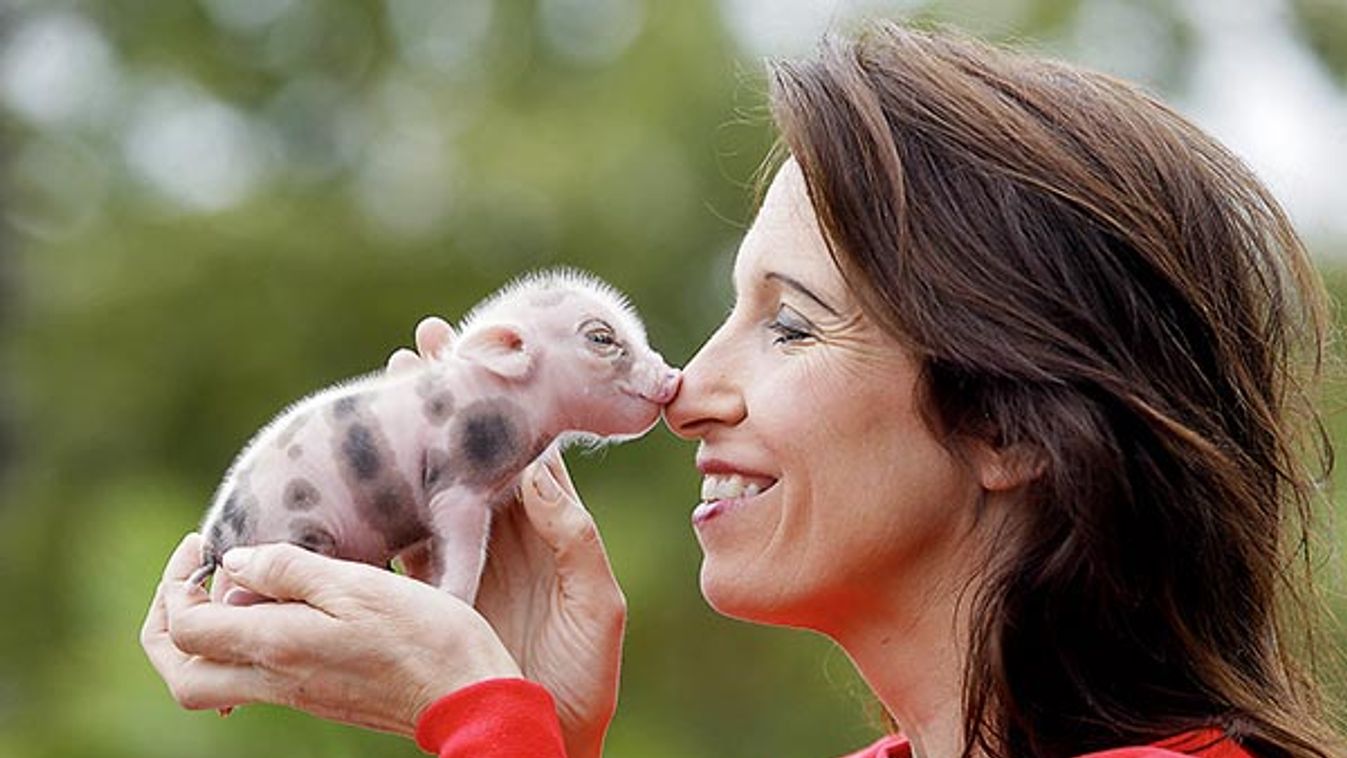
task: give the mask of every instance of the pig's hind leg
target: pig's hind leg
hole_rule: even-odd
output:
[[[482,495],[460,487],[451,487],[435,495],[430,504],[431,527],[433,543],[432,553],[438,566],[439,579],[437,586],[470,604],[474,602],[484,565],[486,546],[490,529],[491,507]]]

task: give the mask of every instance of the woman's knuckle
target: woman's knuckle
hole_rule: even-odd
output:
[[[176,682],[170,684],[170,693],[175,702],[181,707],[188,710],[201,710],[207,707],[204,695],[199,689],[193,686],[188,682]]]
[[[268,701],[284,706],[297,709],[306,710],[313,706],[312,697],[313,686],[303,677],[297,677],[290,672],[263,671],[261,675],[262,688],[268,693]]]
[[[585,550],[596,547],[600,541],[600,535],[596,524],[593,519],[585,515],[577,520],[572,533],[572,538],[575,548]]]
[[[263,669],[271,671],[281,671],[293,669],[298,662],[298,651],[287,645],[259,645],[256,651],[257,662]]]
[[[169,638],[178,649],[188,652],[196,650],[201,642],[202,632],[193,615],[182,614],[175,618],[171,618],[167,629]]]
[[[261,571],[263,581],[270,586],[282,586],[299,581],[301,573],[305,570],[303,559],[307,557],[302,549],[288,543],[278,543],[273,545],[266,546]]]
[[[262,627],[250,642],[257,662],[263,669],[273,671],[291,670],[300,665],[306,656],[303,650],[295,644],[293,638],[283,633],[273,630],[269,627]]]
[[[611,588],[606,591],[599,592],[593,604],[590,615],[601,627],[611,631],[615,630],[619,632],[625,627],[628,611],[628,606],[625,596],[619,589]]]
[[[263,573],[269,577],[275,577],[289,574],[294,571],[295,558],[283,543],[264,547],[259,549],[263,560]]]
[[[575,563],[577,558],[584,555],[593,548],[594,539],[584,534],[576,533],[566,540],[558,544],[556,551],[556,559],[563,564]]]

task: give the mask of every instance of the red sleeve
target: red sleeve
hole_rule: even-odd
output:
[[[546,689],[535,683],[522,679],[489,679],[463,688],[442,697],[426,708],[419,717],[416,732],[416,742],[423,750],[440,758],[565,758],[565,748],[553,699]]]
[[[1195,756],[1201,758],[1254,758],[1253,754],[1247,751],[1217,728],[1209,728],[1190,731],[1156,743],[1150,746],[1126,747],[1092,753],[1081,758],[1183,758],[1187,756]]]
[[[1091,753],[1080,758],[1186,758],[1186,754],[1176,752],[1163,748],[1152,746],[1138,746],[1112,749],[1106,751]]]
[[[911,747],[908,740],[900,735],[888,735],[862,750],[842,756],[842,758],[911,758]]]

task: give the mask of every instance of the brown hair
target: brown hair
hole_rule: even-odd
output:
[[[1129,84],[1072,66],[1001,50],[950,32],[923,32],[883,22],[855,39],[828,38],[815,58],[772,64],[770,101],[784,144],[799,163],[834,259],[870,314],[904,342],[922,362],[929,423],[953,446],[971,437],[1032,450],[1044,468],[1024,491],[1026,525],[971,598],[972,636],[964,679],[965,751],[999,756],[1067,756],[1124,744],[1143,744],[1199,727],[1217,727],[1260,756],[1329,756],[1341,748],[1310,671],[1299,662],[1320,611],[1311,592],[1311,515],[1331,465],[1331,449],[1307,392],[1320,373],[1328,320],[1322,283],[1280,206],[1241,162],[1177,114]]]

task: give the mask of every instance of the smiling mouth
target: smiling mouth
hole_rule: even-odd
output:
[[[694,525],[699,525],[709,520],[741,505],[768,490],[776,484],[776,480],[762,477],[747,477],[737,474],[726,475],[708,474],[703,478],[701,493],[701,501],[693,511],[692,518]]]

